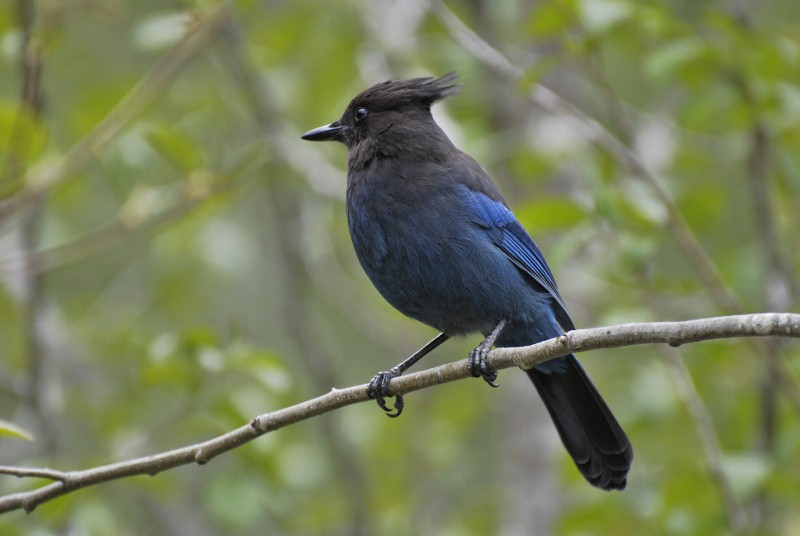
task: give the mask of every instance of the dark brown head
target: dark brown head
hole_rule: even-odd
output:
[[[430,112],[431,105],[435,102],[457,93],[461,87],[456,81],[457,73],[450,73],[438,78],[431,77],[386,81],[375,85],[363,91],[352,100],[339,120],[305,133],[301,138],[313,141],[340,141],[352,149],[365,141],[372,143],[396,130],[398,135],[407,130],[408,126],[420,121],[434,125]]]

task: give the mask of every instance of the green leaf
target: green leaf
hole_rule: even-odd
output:
[[[614,0],[582,0],[578,6],[583,24],[591,31],[600,33],[608,29],[614,25],[628,18],[632,13],[631,5],[622,1]]]
[[[530,19],[528,27],[533,35],[544,38],[561,36],[566,32],[575,24],[576,19],[574,10],[563,2],[549,3],[543,2],[538,8],[534,10]]]
[[[762,456],[751,453],[742,453],[738,454],[725,454],[722,460],[722,464],[725,471],[729,476],[732,484],[736,492],[741,496],[751,496],[759,490],[769,475],[770,467],[769,461]]]
[[[187,27],[191,24],[191,20],[187,13],[180,12],[176,13],[165,13],[152,16],[137,25],[134,31],[134,40],[136,45],[143,49],[159,50],[170,46],[179,41],[186,32]]]
[[[33,434],[22,427],[10,422],[4,420],[0,420],[0,436],[5,436],[14,437],[30,441],[34,440]]]
[[[186,173],[200,168],[202,159],[200,151],[196,148],[194,143],[182,132],[174,128],[162,125],[151,129],[145,136],[148,142],[155,151],[166,160],[180,171]]]
[[[668,41],[662,46],[650,54],[645,61],[645,70],[648,75],[657,80],[665,80],[673,76],[675,72],[688,63],[696,60],[705,46],[703,42],[697,37],[691,36],[683,39],[679,39]]]

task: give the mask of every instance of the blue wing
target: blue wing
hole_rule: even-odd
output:
[[[555,300],[556,310],[556,319],[565,331],[573,330],[574,326],[561,296],[554,278],[543,256],[535,243],[510,210],[503,202],[492,199],[483,193],[474,191],[464,186],[464,190],[469,208],[477,218],[478,224],[487,229],[497,245],[520,270],[527,274],[545,290],[551,294]]]

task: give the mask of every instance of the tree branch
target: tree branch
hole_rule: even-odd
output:
[[[248,424],[209,440],[158,454],[77,471],[0,466],[0,473],[20,477],[40,477],[56,481],[36,489],[0,497],[0,513],[21,509],[30,512],[40,504],[75,490],[97,484],[130,476],[147,474],[152,476],[167,469],[191,463],[204,464],[219,455],[272,431],[350,405],[367,401],[366,384],[340,389],[333,389],[324,395],[272,412],[257,416]],[[678,322],[636,323],[571,331],[559,337],[526,347],[494,349],[488,356],[488,363],[494,370],[515,367],[527,369],[547,360],[575,352],[653,343],[664,343],[674,347],[689,343],[721,338],[774,336],[800,338],[800,313],[762,313],[709,318]],[[470,377],[465,359],[394,379],[391,383],[393,393],[400,395],[445,383]]]

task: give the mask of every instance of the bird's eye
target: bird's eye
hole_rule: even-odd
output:
[[[361,107],[356,110],[354,116],[356,122],[359,123],[363,121],[368,115],[368,110],[365,108]]]

